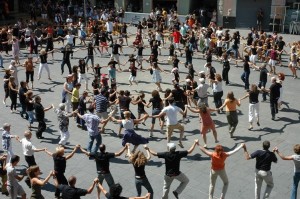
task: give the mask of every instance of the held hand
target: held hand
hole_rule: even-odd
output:
[[[130,143],[126,143],[126,147],[129,148],[130,147]]]
[[[144,149],[147,150],[149,150],[149,147],[146,145],[144,145]]]
[[[246,144],[244,142],[243,148],[246,152],[247,149]]]
[[[199,141],[200,140],[196,139],[194,140],[195,144],[199,145]]]
[[[43,151],[47,151],[47,148],[44,148]]]
[[[94,183],[98,183],[99,182],[98,178],[95,178],[94,181]]]
[[[77,149],[81,147],[78,143],[76,146],[76,150]]]
[[[246,143],[241,143],[242,148],[244,148],[245,144]]]
[[[278,148],[276,146],[273,150],[273,152],[279,152]]]

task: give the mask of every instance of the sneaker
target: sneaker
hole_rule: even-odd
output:
[[[4,100],[3,99],[3,104],[6,105],[6,101]]]
[[[164,134],[164,130],[162,128],[160,131],[161,134]]]
[[[261,123],[257,122],[257,126],[260,126],[260,124]]]
[[[149,137],[153,138],[151,137],[153,137],[153,132],[149,132]]]
[[[173,193],[176,199],[179,199],[178,194],[176,191],[173,191]]]

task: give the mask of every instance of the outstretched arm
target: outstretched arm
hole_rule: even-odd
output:
[[[159,155],[156,153],[158,152],[153,151],[146,145],[144,145],[145,150],[146,150],[151,154],[155,156]]]
[[[277,147],[276,147],[272,150],[274,151],[279,155],[282,160],[293,160],[294,159],[293,156],[285,156],[281,153],[279,151]]]
[[[119,156],[127,149],[127,145],[125,145],[119,152],[115,153],[115,156]]]
[[[67,156],[66,155],[66,160],[67,160],[73,157],[73,156],[78,148],[80,148],[80,145],[76,145],[71,153]]]
[[[199,142],[197,138],[195,141],[194,139],[194,142],[190,149],[188,150],[188,154],[192,153],[196,145],[199,145]]]
[[[200,150],[207,155],[211,157],[213,154],[213,153],[209,151],[202,146],[199,146]]]
[[[98,178],[95,178],[92,185],[87,189],[87,194],[90,194],[93,190],[96,184],[99,182]]]
[[[244,147],[245,144],[243,142],[242,144],[234,149],[234,150],[227,152],[225,153],[229,156],[232,155],[237,152],[243,147]]]
[[[251,157],[248,152],[245,144],[243,146],[245,158],[246,160],[250,160],[251,158]]]

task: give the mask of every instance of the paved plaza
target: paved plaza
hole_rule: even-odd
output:
[[[293,155],[293,146],[300,142],[299,130],[300,108],[299,102],[300,94],[300,80],[291,78],[291,73],[287,66],[289,57],[284,55],[283,67],[277,66],[277,72],[282,72],[286,74],[286,78],[283,84],[284,102],[283,109],[278,113],[275,121],[271,120],[271,115],[269,101],[260,102],[260,127],[255,126],[252,131],[248,131],[248,99],[243,100],[238,110],[239,123],[236,130],[234,139],[230,138],[225,114],[212,114],[212,118],[216,124],[219,142],[224,146],[226,151],[231,150],[243,142],[246,143],[249,153],[262,148],[262,142],[268,139],[271,143],[271,148],[277,146],[284,155]],[[181,170],[190,180],[189,184],[179,197],[183,199],[207,199],[209,186],[210,158],[201,152],[198,146],[191,155],[181,160]],[[254,180],[255,160],[246,161],[242,150],[227,159],[226,170],[229,180],[229,186],[226,198],[231,199],[249,199],[254,198]],[[54,104],[57,108],[61,100],[61,95],[65,78],[67,74],[61,75],[60,65],[63,54],[56,52],[54,64],[51,60],[51,54],[48,58],[52,81],[47,79],[46,70],[39,81],[36,78],[38,70],[38,64],[35,70],[34,94],[41,96],[44,107]],[[88,188],[92,183],[93,179],[97,176],[95,162],[78,151],[71,159],[67,161],[66,178],[74,174],[77,178],[77,187]],[[292,183],[293,171],[293,162],[279,159],[277,164],[272,164],[272,170],[275,185],[271,195],[271,199],[285,199],[289,198]],[[134,170],[124,154],[117,158],[111,160],[111,172],[115,181],[120,183],[123,187],[122,196],[137,196],[134,181]],[[118,90],[128,90],[134,95],[141,91],[145,91],[147,102],[151,96],[151,91],[157,88],[151,81],[151,76],[149,71],[142,72],[138,71],[137,75],[138,85],[129,86],[128,80],[130,72],[117,73]],[[48,130],[42,135],[46,138],[38,141],[33,135],[32,142],[38,148],[47,147],[48,150],[54,152],[59,140],[59,132],[57,118],[54,112],[50,110],[45,115]],[[161,199],[163,184],[163,177],[165,170],[164,160],[153,156],[146,167],[146,174],[154,190],[154,199]],[[7,122],[11,124],[11,133],[23,137],[23,133],[27,128],[27,121],[23,119],[16,113],[11,114],[9,107],[1,103],[1,109],[0,124]],[[199,133],[199,119],[197,114],[188,112],[189,121],[185,125],[185,138],[183,142],[185,150],[189,149],[195,139],[199,139],[200,144],[203,145],[203,141]],[[224,100],[228,91],[233,91],[236,98],[241,98],[246,94],[240,77],[243,70],[241,61],[240,67],[231,66],[229,77],[231,83],[228,87],[223,84],[224,94]],[[116,135],[119,125],[109,122],[106,128],[106,132],[102,136],[103,143],[105,143],[109,152],[118,152],[122,146],[121,139]],[[70,137],[67,152],[68,154],[77,143],[86,148],[88,138],[87,132],[77,128],[74,120],[70,119]],[[167,150],[165,136],[159,132],[159,125],[156,121],[154,137],[150,138],[149,147],[155,151],[162,152]],[[41,177],[45,178],[53,167],[53,159],[43,152],[35,153],[36,160],[43,173]],[[46,199],[54,199],[54,183],[52,179],[44,186],[42,192]],[[13,151],[21,157],[19,169],[24,168],[26,163],[22,154],[21,144],[13,140]],[[193,58],[194,69],[198,72],[204,70],[205,59],[196,54]],[[162,73],[163,82],[162,89],[173,88],[171,80],[173,76],[169,73]],[[147,119],[146,126],[140,125],[136,132],[144,137],[148,137],[151,119]],[[80,50],[74,53],[74,59],[70,60],[72,65],[78,64],[78,58],[84,58],[87,54],[87,50]],[[128,47],[123,48],[124,55],[120,56],[121,64],[128,60],[128,55],[133,53],[133,49]],[[105,67],[109,60],[108,56],[100,58],[99,53],[95,57],[95,62]],[[251,71],[250,78],[250,83],[258,84],[259,71]],[[218,178],[215,190],[215,199],[221,195],[222,181]],[[284,41],[289,42],[296,40],[300,40],[300,36],[290,35],[282,35]],[[181,81],[185,79],[187,70],[182,63],[179,67]],[[211,151],[215,145],[212,134],[208,133],[208,147]],[[25,80],[25,69],[19,66],[18,81]],[[168,49],[163,49],[159,60],[164,60],[168,58]],[[173,67],[165,62],[158,66],[169,72]],[[221,75],[222,65],[214,60],[213,65]],[[20,182],[30,198],[31,191],[26,185],[24,181]],[[179,133],[175,132],[171,141],[178,142]],[[93,193],[82,198],[97,198],[95,189]],[[93,75],[90,69],[88,76],[90,81],[89,85],[90,91]],[[171,192],[179,185],[175,179],[171,186]],[[5,60],[5,68],[9,66],[10,58],[3,56]],[[137,116],[137,106],[131,105],[131,110]],[[3,87],[3,81],[1,81],[1,102],[4,96]],[[209,105],[214,108],[213,98],[209,96]],[[145,57],[149,56],[150,51],[148,47],[144,52]],[[247,30],[241,30],[241,35],[247,37]],[[108,73],[107,68],[102,68],[101,73]],[[59,48],[62,44],[54,43],[55,48]],[[129,32],[134,33],[135,28],[129,28]],[[144,68],[148,67],[149,63],[143,62]],[[185,57],[179,57],[180,61],[185,62]],[[129,40],[130,45],[134,38],[134,34]],[[151,115],[151,108],[145,110]],[[170,192],[169,198],[174,198],[173,194]],[[37,128],[37,121],[32,125]],[[79,92],[83,93],[84,85]],[[32,128],[35,136],[36,128]],[[105,181],[103,187],[108,188]],[[267,88],[272,84],[268,81]],[[148,45],[148,41],[144,39],[145,44]],[[124,69],[130,66],[120,66]],[[289,46],[285,49],[289,53]],[[8,106],[11,100],[7,99]],[[147,191],[143,189],[143,195]],[[0,198],[6,198],[2,194]],[[27,53],[23,48],[22,52]],[[139,149],[144,150],[140,145]]]

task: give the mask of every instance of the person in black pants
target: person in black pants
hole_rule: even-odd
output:
[[[31,140],[32,135],[31,131],[27,130],[24,133],[24,139],[23,137],[20,141],[19,137],[15,138],[22,144],[23,153],[25,157],[25,161],[27,162],[28,166],[28,168],[32,166],[38,165],[37,164],[35,160],[34,153],[35,152],[39,152],[47,150],[45,149],[47,148],[38,149],[32,144],[30,138]],[[29,186],[27,187],[31,188],[31,185],[29,175],[25,180],[25,183]]]
[[[28,115],[26,111],[26,95],[25,95],[28,90],[27,87],[27,83],[23,81],[20,82],[19,97],[19,101],[21,105],[21,109],[20,114],[22,118],[24,118],[24,114],[25,114],[25,118],[28,119]]]
[[[269,89],[263,89],[266,91],[270,93],[270,104],[272,120],[275,120],[275,114],[279,113],[278,112],[278,100],[280,96],[280,90],[282,86],[279,82],[278,83],[276,77],[272,77],[271,80],[272,83]]]
[[[61,64],[61,74],[65,73],[64,72],[64,65],[67,64],[69,70],[69,74],[72,74],[70,59],[70,55],[74,53],[72,52],[76,52],[78,50],[72,50],[72,48],[69,44],[67,45],[66,45],[64,49],[60,52],[63,53],[63,60]]]
[[[44,132],[46,128],[46,124],[44,120],[45,112],[53,108],[55,106],[51,105],[50,107],[46,108],[45,109],[41,103],[41,98],[38,96],[36,96],[35,99],[35,104],[34,104],[36,120],[37,120],[39,124],[38,125],[38,129],[36,133],[36,137],[39,139],[40,139],[44,138],[42,136],[43,130]]]
[[[223,60],[223,64],[222,77],[223,79],[226,83],[226,85],[230,84],[228,74],[230,69],[230,65],[228,57],[229,56],[225,53],[224,53],[222,58]]]
[[[10,78],[9,76],[9,85],[8,83],[9,89],[9,96],[11,100],[11,112],[12,114],[15,110],[16,111],[17,100],[17,96],[18,92],[17,85],[15,83],[15,79],[12,75]]]
[[[260,70],[259,82],[258,87],[263,90],[264,87],[265,89],[266,85],[266,84],[268,80],[268,74],[269,72],[266,67],[266,64],[264,64],[259,68]],[[262,102],[266,101],[266,98],[267,94],[268,93],[264,92],[262,94],[263,99]]]
[[[64,147],[60,146],[56,148],[56,152],[54,153],[49,152],[46,148],[45,152],[50,156],[53,157],[54,163],[54,169],[55,175],[57,179],[57,183],[58,185],[62,184],[64,185],[68,185],[68,182],[64,174],[66,169],[66,161],[71,158],[72,158],[77,149],[80,148],[80,145],[76,145],[72,152],[68,155],[65,158],[64,153]],[[60,190],[57,188],[56,187],[55,196],[56,198],[60,198]]]

